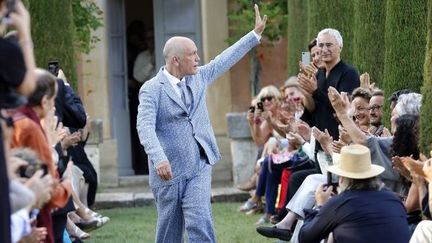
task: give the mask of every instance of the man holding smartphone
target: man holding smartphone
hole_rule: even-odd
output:
[[[355,68],[347,64],[341,60],[341,54],[343,46],[343,40],[341,35],[338,30],[329,28],[319,31],[317,38],[317,44],[320,49],[321,58],[324,63],[324,68],[319,69],[315,77],[310,77],[310,78],[303,74],[299,74],[299,83],[302,90],[307,94],[311,95],[315,104],[315,108],[312,114],[312,124],[322,131],[327,129],[332,137],[335,139],[339,137],[338,128],[338,122],[336,121],[334,111],[327,95],[328,89],[331,86],[336,88],[340,92],[346,92],[350,94],[354,89],[360,86],[360,81],[359,74]]]

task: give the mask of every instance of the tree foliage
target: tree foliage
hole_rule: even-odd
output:
[[[432,0],[428,0],[428,6],[427,29],[427,42],[425,59],[424,66],[424,80],[422,88],[422,104],[420,122],[421,133],[420,140],[420,144],[421,150],[424,154],[429,155],[429,153],[432,149],[432,125],[431,121],[432,115],[432,59]]]
[[[77,81],[76,64],[76,58],[74,44],[74,29],[71,0],[29,0],[29,9],[32,19],[31,24],[32,36],[34,44],[34,50],[37,66],[44,68],[47,68],[48,62],[54,59],[58,60],[68,79],[75,86]]]
[[[270,42],[278,40],[286,35],[287,21],[287,0],[264,0],[260,1],[240,0],[230,0],[231,2],[235,2],[235,9],[228,12],[228,18],[231,22],[229,28],[230,32],[230,36],[227,40],[228,44],[233,44],[246,33],[250,31],[254,28],[255,20],[255,12],[253,6],[253,2],[257,2],[259,6],[261,15],[267,15],[268,18],[265,31],[263,33],[263,37],[268,39]]]
[[[384,35],[385,33],[385,27],[386,1],[354,0],[354,20],[353,59],[353,64],[356,66],[360,73],[367,72],[370,74],[371,80],[379,86],[382,83],[384,67],[385,41]]]
[[[92,1],[86,0],[72,0],[72,4],[73,20],[76,32],[75,33],[75,44],[80,52],[88,54],[92,48],[94,44],[101,40],[97,36],[93,35],[94,31],[103,26],[102,12],[98,6]]]
[[[289,0],[288,3],[288,25],[287,29],[288,51],[288,76],[296,75],[299,69],[298,63],[301,58],[301,52],[307,50],[308,43],[313,39],[308,39],[307,32],[308,25],[307,24],[308,17],[307,16],[307,2],[302,0]]]
[[[423,69],[425,57],[426,37],[427,0],[408,1],[400,0],[389,0],[387,3],[385,31],[385,52],[384,75],[382,87],[388,96],[397,90],[404,89],[410,89],[419,93],[423,78]],[[384,121],[389,121],[390,114],[389,109],[389,104],[386,104],[385,111]]]
[[[308,14],[308,40],[316,37],[319,31],[325,28],[333,28],[338,30],[341,34],[343,38],[343,50],[341,54],[342,59],[348,63],[352,63],[353,37],[354,33],[353,32],[354,19],[353,14],[354,10],[352,1],[340,0],[307,0],[308,4],[307,8]]]

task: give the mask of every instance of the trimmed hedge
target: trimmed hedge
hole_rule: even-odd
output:
[[[72,10],[71,0],[29,0],[29,9],[32,20],[31,19],[32,36],[34,44],[34,49],[37,66],[46,69],[49,61],[53,59],[57,59],[66,76],[71,84],[76,88],[77,76],[76,69],[74,45],[74,30]]]
[[[421,150],[425,155],[429,156],[429,153],[432,149],[432,124],[431,120],[432,116],[432,60],[432,0],[428,0],[428,6],[427,29],[427,42],[425,59],[424,66],[424,82],[422,88],[422,104],[420,120],[420,130],[421,128],[420,137],[420,146]]]
[[[353,53],[353,63],[359,71],[361,73],[366,72],[370,73],[371,81],[376,83],[379,87],[382,84],[384,68],[385,40],[385,27],[386,1],[354,0],[354,26]]]
[[[347,63],[353,63],[353,39],[354,9],[352,1],[342,0],[308,0],[307,10],[308,8],[308,40],[316,37],[319,31],[325,28],[333,28],[339,30],[343,38],[343,50],[340,57]]]
[[[381,85],[387,95],[391,95],[394,91],[402,89],[410,89],[414,91],[419,92],[422,84],[426,42],[426,26],[427,0],[408,1],[402,0],[388,0],[387,5],[385,32],[385,56],[383,85]],[[390,117],[389,110],[389,103],[385,107],[384,121],[388,122]]]
[[[310,39],[307,38],[307,2],[302,0],[292,0],[288,2],[288,27],[287,31],[288,49],[288,66],[287,70],[289,76],[297,75],[299,68],[298,63],[301,59],[301,51],[308,51],[308,44],[312,38]]]

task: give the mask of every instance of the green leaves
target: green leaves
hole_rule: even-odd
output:
[[[80,52],[88,54],[93,47],[100,39],[92,33],[94,31],[103,26],[102,12],[98,6],[93,2],[88,0],[72,0],[71,4],[72,4],[73,21],[75,28],[75,37],[74,35],[75,44]]]
[[[287,15],[287,0],[281,0],[271,1],[269,0],[264,0],[260,1],[256,1],[259,7],[261,15],[267,15],[268,18],[266,26],[262,36],[270,41],[270,42],[277,41],[286,35],[287,23],[288,16]],[[230,21],[230,36],[226,41],[230,44],[232,44],[240,38],[246,33],[250,31],[254,28],[255,20],[255,14],[253,6],[254,1],[248,0],[230,0],[230,4],[235,5],[234,10],[228,12],[228,18]]]

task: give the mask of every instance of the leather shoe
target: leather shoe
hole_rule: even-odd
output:
[[[276,227],[276,225],[271,227],[261,226],[256,228],[257,232],[262,235],[271,238],[277,238],[284,241],[290,241],[292,234],[291,230],[287,229],[280,229]]]

